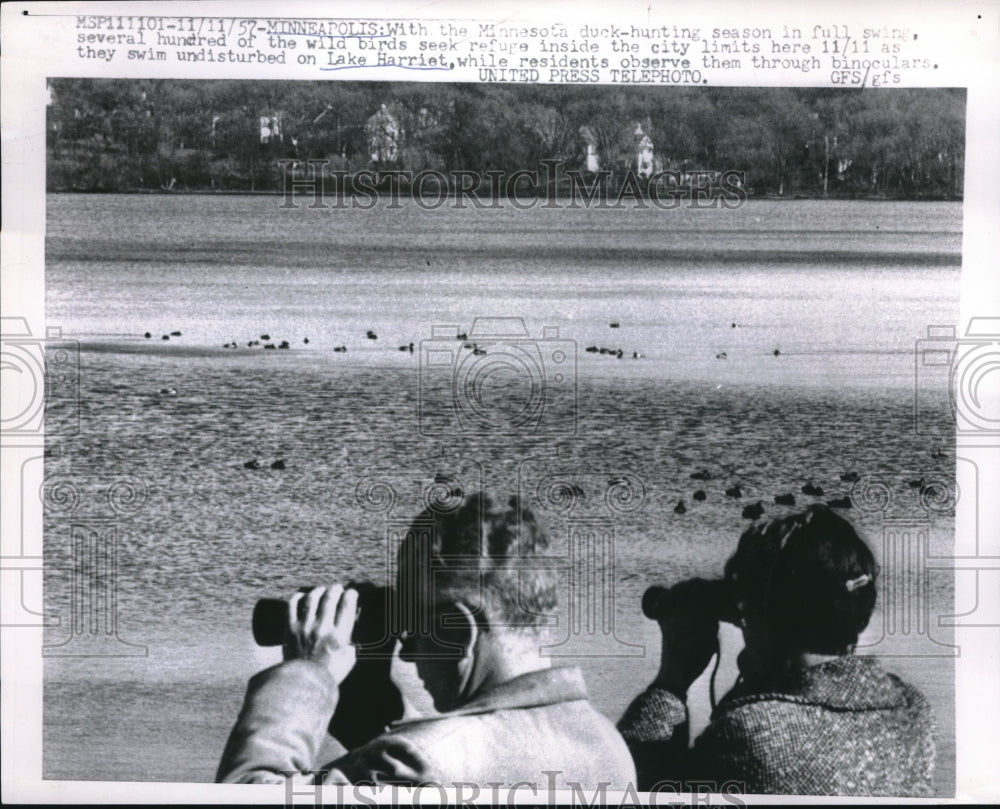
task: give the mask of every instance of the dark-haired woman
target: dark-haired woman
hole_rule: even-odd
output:
[[[636,760],[640,788],[701,782],[721,791],[772,794],[930,796],[934,757],[933,722],[928,702],[919,691],[881,668],[876,659],[853,655],[854,648],[874,609],[878,568],[871,552],[848,521],[824,506],[811,506],[807,511],[746,530],[725,567],[724,587],[697,580],[683,582],[666,592],[656,615],[663,634],[661,669],[651,686],[634,700],[618,725]],[[718,615],[741,625],[746,645],[739,657],[740,679],[713,711],[711,722],[689,750],[685,695],[717,650]],[[718,600],[720,592],[732,602],[727,609],[707,602],[706,597]]]

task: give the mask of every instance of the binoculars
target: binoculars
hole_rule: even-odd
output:
[[[363,581],[348,583],[344,589],[354,589],[359,593],[358,604],[359,614],[352,633],[352,643],[356,646],[373,646],[386,642],[394,637],[389,628],[388,618],[392,604],[393,592],[390,588]],[[278,646],[283,644],[288,623],[288,601],[270,598],[259,600],[255,606],[252,618],[252,629],[255,642],[262,647]],[[299,592],[309,592],[313,587],[302,587]]]
[[[730,583],[722,579],[707,580],[693,577],[668,588],[656,585],[648,588],[642,597],[642,610],[644,615],[651,620],[661,620],[679,608],[682,604],[701,613],[713,616],[719,621],[739,626],[741,622],[740,615],[733,589]]]

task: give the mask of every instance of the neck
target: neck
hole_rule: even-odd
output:
[[[470,676],[470,696],[492,688],[524,674],[550,668],[550,660],[539,654],[540,639],[535,633],[499,630],[494,630],[481,633],[477,641],[475,659]]]
[[[800,668],[807,668],[827,662],[836,659],[842,655],[835,655],[819,654],[808,652],[803,652],[796,656],[796,662]]]
[[[741,676],[754,688],[764,688],[779,687],[790,677],[794,678],[797,672],[836,659],[842,655],[822,654],[803,651],[787,651],[781,655],[773,655],[763,658],[764,662],[749,657],[740,664]],[[746,654],[746,648],[740,655]]]

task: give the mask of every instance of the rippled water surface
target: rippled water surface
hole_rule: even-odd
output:
[[[45,536],[47,609],[69,615],[73,526],[87,521],[116,531],[119,636],[147,648],[147,657],[46,658],[45,775],[54,778],[210,780],[249,675],[275,658],[249,638],[249,615],[256,597],[285,594],[305,582],[385,576],[394,530],[421,507],[437,475],[524,493],[549,522],[557,551],[569,559],[571,532],[583,522],[596,527],[610,553],[608,585],[595,584],[586,603],[602,605],[592,635],[569,631],[577,601],[567,588],[551,654],[583,667],[595,703],[614,719],[654,674],[659,648],[656,627],[643,619],[637,605],[647,584],[718,573],[744,525],[742,506],[760,500],[768,517],[785,512],[772,498],[791,491],[803,505],[808,481],[824,488],[823,500],[855,494],[852,516],[882,558],[885,515],[919,520],[931,554],[951,553],[954,517],[910,482],[947,483],[955,477],[942,388],[918,378],[927,431],[914,431],[914,343],[930,325],[957,321],[961,208],[954,204],[753,202],[736,211],[561,211],[279,210],[276,197],[51,196],[48,203],[47,319],[79,344],[81,401],[55,403],[49,412]],[[892,658],[885,665],[928,692],[942,726],[939,784],[946,793],[953,782],[953,672],[950,658]],[[866,639],[876,654],[931,646],[913,629],[882,642],[883,627],[898,628],[880,607]],[[951,575],[933,573],[923,605],[935,616],[953,612]],[[427,708],[410,671],[398,667],[416,711]],[[459,330],[487,351],[479,357],[452,336]],[[246,346],[266,334],[288,351]],[[67,640],[66,625],[48,630],[47,643]],[[740,502],[723,494],[735,482],[744,490]],[[573,484],[583,497],[564,498]]]

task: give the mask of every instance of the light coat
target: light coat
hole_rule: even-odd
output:
[[[338,697],[336,685],[324,668],[310,661],[293,660],[268,669],[251,678],[243,708],[231,733],[217,773],[217,781],[244,783],[285,783],[285,772],[308,773],[323,769],[322,784],[438,784],[448,788],[459,782],[511,786],[520,782],[536,785],[539,791],[578,787],[593,790],[606,783],[609,789],[623,789],[636,780],[629,749],[611,721],[598,712],[588,700],[581,672],[575,668],[552,668],[521,675],[479,695],[460,708],[437,716],[395,722],[385,734],[329,762],[319,758]]]

